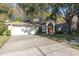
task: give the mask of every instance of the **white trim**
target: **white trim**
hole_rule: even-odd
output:
[[[51,34],[55,33],[55,22],[51,22],[47,22],[46,27],[46,32],[48,35],[48,24],[51,23],[53,26],[53,33]]]

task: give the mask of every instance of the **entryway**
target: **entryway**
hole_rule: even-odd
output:
[[[53,25],[54,24],[50,23],[48,25],[48,34],[52,34],[53,32]]]

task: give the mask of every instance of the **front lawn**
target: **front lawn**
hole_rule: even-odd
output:
[[[60,41],[65,41],[63,40],[68,41],[73,40],[75,38],[79,38],[79,33],[75,33],[71,34],[67,33],[58,33],[60,34],[56,33],[52,35],[47,34],[49,35],[45,34],[37,34],[43,37],[46,37],[53,40]]]
[[[77,45],[72,45],[71,47],[79,50],[79,44]]]
[[[9,36],[4,35],[0,35],[0,49],[2,47],[9,38]]]
[[[68,41],[68,42],[72,40],[73,40],[73,39],[78,37],[79,39],[79,33],[70,34],[66,33],[64,34],[54,34],[50,36],[50,35],[47,37],[53,40],[55,40],[59,42]],[[79,44],[75,45],[71,45],[71,47],[79,50]]]
[[[64,42],[68,44],[69,43],[71,43],[69,42],[75,38],[79,38],[79,33],[70,34],[66,33],[62,34],[63,33],[58,34],[56,33],[52,35],[40,34],[40,36],[50,38],[48,39],[54,40],[60,42]],[[79,49],[79,44],[75,45],[72,45],[70,44],[72,48],[74,48]]]
[[[53,38],[57,38],[55,39],[59,41],[64,41],[65,40],[69,41],[77,37],[79,37],[79,34],[78,33],[70,34],[67,33],[63,34],[54,34],[48,37],[53,40]]]

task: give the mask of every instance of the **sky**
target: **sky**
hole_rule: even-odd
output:
[[[16,7],[16,3],[13,3],[13,7],[15,8]]]
[[[65,16],[66,15],[67,8],[64,7],[63,8],[59,8],[59,10],[62,13],[63,16]],[[62,11],[62,10],[64,10]],[[63,11],[65,11],[63,12]],[[65,12],[65,13],[64,13]]]

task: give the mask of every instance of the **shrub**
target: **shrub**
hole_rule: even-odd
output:
[[[11,35],[11,31],[10,30],[6,30],[6,35],[9,36]]]
[[[0,22],[0,34],[1,36],[6,29],[7,31],[7,26],[4,24]]]
[[[6,26],[0,26],[0,34],[1,36],[6,29]]]
[[[0,26],[0,36],[5,30],[3,26],[2,26]]]
[[[64,34],[64,32],[62,31],[57,31],[54,33],[59,34]]]

